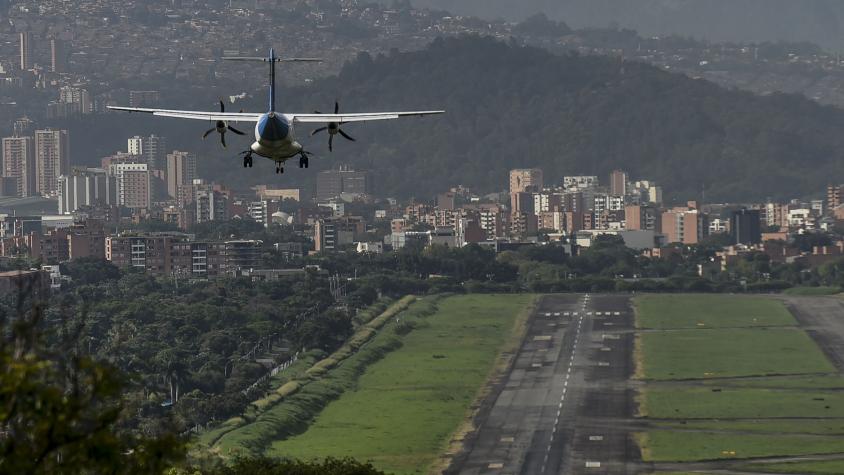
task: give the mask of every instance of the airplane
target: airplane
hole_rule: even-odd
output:
[[[356,122],[397,119],[402,117],[444,114],[444,110],[387,112],[349,113],[339,113],[339,106],[335,103],[335,114],[309,113],[281,113],[276,110],[276,100],[275,69],[276,63],[320,62],[315,58],[279,58],[272,47],[267,57],[223,57],[222,60],[237,61],[253,61],[268,62],[270,66],[269,91],[269,110],[263,113],[226,112],[221,100],[221,112],[158,109],[117,106],[108,106],[110,110],[153,114],[155,116],[186,119],[207,120],[215,123],[215,127],[206,132],[205,136],[216,130],[221,136],[221,140],[225,147],[224,133],[228,130],[241,135],[246,135],[228,124],[248,121],[256,123],[254,131],[255,140],[247,151],[241,153],[244,167],[253,167],[253,154],[270,159],[276,163],[276,173],[284,173],[284,162],[299,155],[299,168],[308,168],[311,152],[304,150],[303,146],[296,140],[294,130],[296,124],[312,123],[325,124],[325,129],[317,129],[314,133],[324,130],[329,132],[329,147],[333,148],[330,141],[336,133],[342,133],[340,125],[351,122]]]

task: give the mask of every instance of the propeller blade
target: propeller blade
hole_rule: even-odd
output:
[[[224,101],[222,99],[219,101],[220,105],[221,113],[223,113],[225,112],[225,108]]]
[[[208,135],[216,130],[216,128],[211,128],[204,133],[202,137],[203,139],[207,138]]]
[[[244,132],[240,131],[229,125],[228,127],[227,125],[228,130],[238,135],[246,135]]]
[[[329,138],[329,151],[332,152],[333,150],[333,135],[330,135]]]
[[[353,141],[353,142],[356,141],[355,139],[344,132],[343,130],[339,129],[338,131],[342,136],[348,140]]]
[[[335,105],[334,112],[335,114],[339,113],[339,102],[335,101]]]
[[[223,134],[221,134],[220,137],[222,146],[225,148],[227,147],[225,139],[225,135]]]
[[[322,114],[320,111],[316,110],[313,112],[316,114]]]
[[[312,136],[320,132],[324,131],[328,129],[328,127],[322,127],[312,131],[310,135]]]

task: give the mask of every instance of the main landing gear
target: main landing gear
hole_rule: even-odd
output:
[[[276,171],[277,174],[283,174],[284,172],[284,170],[282,162],[277,162]]]
[[[300,152],[299,167],[302,168],[308,168],[309,166],[309,158],[307,154],[308,153],[303,152],[301,154]]]
[[[253,165],[253,160],[252,153],[254,153],[250,150],[242,153],[244,155],[243,160],[243,166],[246,168],[251,168]]]

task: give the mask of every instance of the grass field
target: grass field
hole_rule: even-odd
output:
[[[635,301],[639,327],[645,329],[719,328],[775,326],[790,326],[796,323],[793,317],[786,308],[776,301],[762,297],[729,295],[684,295],[664,294],[639,296]]]
[[[415,323],[434,313],[439,296],[431,296],[419,299],[412,296],[406,296],[388,307],[376,317],[357,327],[355,333],[338,350],[307,368],[302,368],[298,377],[270,392],[263,398],[252,402],[242,416],[227,421],[215,430],[217,437],[211,439],[210,451],[225,457],[240,455],[254,456],[262,453],[276,440],[303,432],[316,415],[329,403],[339,397],[343,392],[354,389],[357,380],[367,367],[401,346],[401,335]],[[398,317],[402,323],[394,323]]]
[[[771,329],[717,329],[683,330],[645,333],[640,335],[642,350],[641,356],[645,378],[658,380],[711,378],[816,373],[825,373],[833,370],[832,366],[812,340],[804,332],[791,328]]]
[[[451,297],[441,301],[437,313],[426,318],[424,323],[403,337],[403,346],[368,368],[358,381],[356,390],[348,391],[326,407],[305,433],[273,443],[268,455],[307,459],[328,456],[350,456],[371,462],[378,468],[391,473],[424,473],[443,451],[455,430],[467,416],[470,404],[474,401],[505,346],[515,347],[517,339],[513,337],[516,317],[528,307],[533,297],[522,295],[470,295]]]
[[[844,438],[806,435],[734,434],[722,432],[698,432],[651,430],[639,442],[646,460],[656,462],[678,462],[725,459],[739,459],[793,455],[839,453],[844,452]]]
[[[711,295],[650,295],[637,298],[637,375],[646,382],[638,397],[640,415],[652,420],[651,429],[637,435],[644,460],[654,462],[681,462],[813,454],[844,454],[844,392],[844,380],[810,337],[797,326],[796,322],[781,302],[763,297]],[[794,471],[782,473],[844,473],[840,471],[799,472],[806,467],[766,464],[763,471],[778,472],[773,467],[782,466]],[[818,469],[836,470],[833,464]]]
[[[695,419],[775,418],[815,418],[844,417],[844,393],[836,392],[761,389],[757,388],[725,388],[717,392],[708,387],[674,387],[670,388],[648,388],[644,398],[645,407],[640,411],[649,417],[658,418]]]
[[[844,435],[844,419],[839,418],[821,419],[780,419],[728,420],[699,420],[663,422],[656,423],[658,427],[668,429],[695,430],[709,431],[720,430],[736,432],[747,432],[826,435]]]

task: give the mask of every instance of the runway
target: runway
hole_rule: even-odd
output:
[[[633,371],[633,314],[628,295],[566,294],[543,297],[531,319],[527,333],[510,372],[502,378],[482,408],[476,421],[478,429],[466,439],[463,453],[456,457],[447,473],[474,474],[634,474],[640,466],[638,450],[631,436],[631,420],[634,414],[634,392],[629,381]]]

